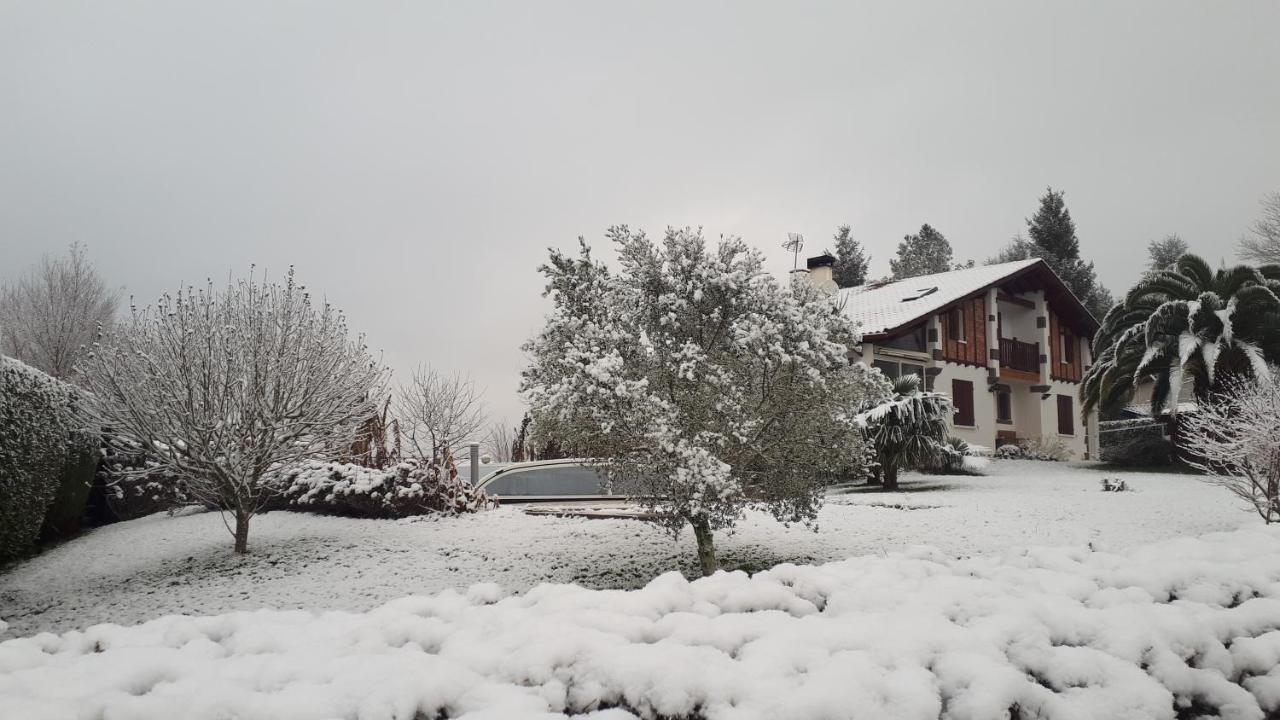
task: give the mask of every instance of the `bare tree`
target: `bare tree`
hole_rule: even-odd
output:
[[[1280,192],[1272,192],[1259,201],[1262,206],[1262,215],[1250,228],[1253,237],[1245,237],[1240,240],[1239,251],[1242,258],[1260,264],[1280,264]]]
[[[93,347],[83,363],[82,383],[94,395],[97,420],[147,448],[162,469],[172,472],[188,496],[223,511],[223,519],[234,536],[236,553],[247,553],[249,521],[270,499],[285,490],[282,470],[308,459],[334,459],[348,452],[357,427],[375,411],[386,376],[359,337],[351,337],[342,314],[327,304],[317,307],[290,270],[283,285],[253,278],[229,283],[224,291],[186,289],[162,298],[154,308],[133,309],[132,318]]]
[[[1180,415],[1183,433],[1179,441],[1188,463],[1206,473],[1213,482],[1226,488],[1250,505],[1266,523],[1280,522],[1280,384],[1268,379],[1236,377],[1225,382],[1222,390],[1211,396],[1209,402],[1200,403],[1196,411]]]
[[[55,377],[68,378],[87,347],[94,342],[100,327],[111,324],[118,301],[118,294],[108,288],[88,260],[83,245],[73,244],[66,255],[55,257],[47,255],[24,276],[0,288],[0,353],[12,356]]]
[[[475,439],[485,424],[485,411],[480,393],[470,378],[455,373],[446,375],[428,366],[419,366],[413,371],[410,383],[399,385],[396,401],[396,413],[402,424],[402,431],[420,459],[428,460],[440,456],[445,450],[454,451],[465,441]]]
[[[515,442],[515,430],[504,421],[490,425],[486,440],[487,450],[495,462],[512,462]]]

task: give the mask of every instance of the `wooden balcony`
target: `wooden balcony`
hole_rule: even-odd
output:
[[[1001,337],[999,343],[1000,377],[1008,379],[1017,379],[1035,382],[1040,379],[1040,348],[1038,343],[1031,343],[1021,342],[1015,339]]]

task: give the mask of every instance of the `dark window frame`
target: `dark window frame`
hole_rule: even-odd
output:
[[[996,422],[1005,425],[1013,425],[1012,399],[1012,392],[1002,390],[996,392]]]
[[[1074,399],[1071,395],[1058,394],[1056,396],[1058,419],[1058,434],[1066,436],[1075,436],[1075,422]]]
[[[952,397],[954,413],[952,419],[952,425],[962,427],[976,427],[976,422],[974,402],[974,385],[973,381],[952,378]]]

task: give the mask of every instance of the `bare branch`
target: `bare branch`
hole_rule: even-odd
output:
[[[482,392],[478,391],[470,378],[456,373],[445,375],[428,366],[420,366],[414,369],[409,384],[399,384],[395,404],[396,414],[402,424],[402,432],[418,457],[426,461],[441,455],[445,450],[456,452],[464,441],[476,440],[485,422],[485,410],[482,400]]]
[[[1261,264],[1280,264],[1280,192],[1274,192],[1265,196],[1260,202],[1262,206],[1262,215],[1249,227],[1253,237],[1245,237],[1240,240],[1239,251],[1241,258]]]
[[[66,255],[58,257],[45,256],[39,265],[17,280],[0,288],[0,353],[12,356],[53,376],[63,378],[70,377],[76,364],[98,335],[99,328],[111,326],[118,301],[118,293],[109,289],[88,260],[83,245],[73,244]]]
[[[246,551],[248,520],[282,490],[281,471],[306,460],[335,458],[349,450],[358,425],[376,411],[386,373],[370,355],[361,338],[351,338],[342,314],[327,304],[317,308],[289,270],[285,285],[267,283],[254,278],[230,283],[224,291],[186,289],[161,299],[154,307],[134,311],[131,319],[95,346],[83,363],[82,383],[95,397],[96,420],[125,439],[142,443],[163,469],[178,477],[186,494],[199,502],[234,513],[237,552]]]

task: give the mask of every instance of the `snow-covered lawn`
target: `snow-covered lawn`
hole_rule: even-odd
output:
[[[1115,553],[1043,548],[1004,557],[955,560],[935,551],[865,556],[821,566],[782,565],[753,576],[727,572],[691,583],[672,572],[637,591],[591,590],[569,585],[543,585],[511,597],[492,584],[394,601],[370,612],[255,611],[194,618],[171,616],[128,628],[114,625],[0,642],[0,715],[27,720],[102,718],[131,720],[306,720],[539,719],[567,717],[730,720],[855,718],[902,720],[1085,720],[1107,718],[1260,720],[1280,714],[1280,529],[1255,529],[1172,541]]]
[[[23,636],[42,631],[62,632],[105,622],[132,624],[172,613],[213,614],[261,608],[364,611],[404,596],[492,582],[510,592],[522,592],[542,582],[576,583],[593,588],[638,588],[671,569],[694,576],[694,542],[687,532],[677,544],[658,528],[632,520],[592,520],[527,516],[516,506],[448,520],[378,521],[275,512],[254,519],[247,558],[232,555],[230,538],[217,514],[160,515],[98,529],[0,574],[0,617],[12,626],[1,637]],[[1124,473],[1136,492],[1107,494],[1099,490],[1100,471],[1051,463],[998,460],[984,477],[905,476],[910,492],[833,494],[822,513],[818,532],[782,526],[765,517],[749,517],[736,534],[716,537],[724,566],[759,571],[782,562],[821,563],[861,555],[880,555],[928,544],[947,557],[1014,552],[1035,545],[1121,549],[1158,540],[1258,525],[1257,518],[1241,510],[1227,492],[1184,474]]]

